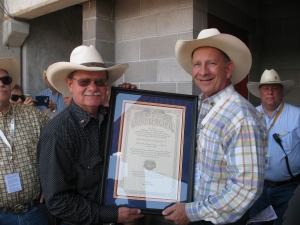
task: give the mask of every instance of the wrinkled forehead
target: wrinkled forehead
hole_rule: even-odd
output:
[[[6,70],[0,69],[0,77],[7,76],[8,76],[8,72]]]

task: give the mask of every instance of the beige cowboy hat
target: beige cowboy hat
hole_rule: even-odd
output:
[[[10,57],[8,58],[0,58],[0,69],[7,71],[8,75],[12,78],[12,82],[10,85],[11,88],[13,88],[19,79],[20,75],[20,66],[19,62],[16,57]]]
[[[252,62],[252,57],[250,51],[246,45],[239,39],[234,36],[227,34],[221,34],[218,29],[214,28],[205,29],[200,32],[197,39],[191,40],[178,40],[175,46],[175,53],[177,60],[186,72],[192,75],[192,54],[195,49],[202,47],[213,47],[218,49],[222,51],[227,54],[230,59],[234,64],[234,69],[232,73],[231,82],[235,84],[241,81],[246,77],[250,70]]]
[[[90,45],[89,47],[83,45],[75,48],[72,52],[70,56],[70,62],[58,62],[53,64],[49,66],[46,72],[48,80],[52,86],[65,96],[72,97],[72,95],[69,90],[66,81],[67,76],[74,71],[78,70],[87,71],[107,71],[108,75],[108,86],[120,78],[124,73],[128,67],[128,64],[121,64],[106,68],[106,67],[101,56],[94,46]]]
[[[281,84],[283,88],[283,96],[287,95],[294,87],[294,81],[292,80],[281,81],[281,80],[278,74],[274,69],[268,70],[266,69],[262,74],[260,82],[249,82],[247,83],[247,87],[250,93],[259,98],[260,98],[259,89],[260,86],[264,84]]]

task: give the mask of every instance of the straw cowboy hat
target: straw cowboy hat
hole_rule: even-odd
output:
[[[175,53],[177,60],[186,72],[192,75],[192,54],[195,49],[202,47],[213,47],[218,49],[222,51],[228,55],[230,59],[234,64],[234,69],[232,73],[231,82],[235,84],[243,80],[247,75],[251,67],[252,61],[252,57],[250,51],[246,45],[239,39],[234,36],[227,34],[221,34],[215,27],[210,29],[205,29],[200,32],[197,39],[191,40],[178,40],[175,46]]]
[[[121,64],[106,68],[106,67],[101,56],[93,45],[88,46],[90,47],[81,45],[75,48],[72,52],[70,56],[70,62],[58,62],[53,64],[49,66],[46,72],[48,80],[52,86],[65,96],[72,97],[72,95],[69,90],[66,81],[67,76],[71,73],[77,70],[88,71],[107,71],[108,75],[108,86],[120,78],[124,73],[128,67],[128,64]]]
[[[294,87],[294,81],[292,80],[281,81],[281,80],[277,72],[273,69],[269,70],[265,70],[261,77],[261,78],[260,82],[249,82],[247,83],[247,87],[250,93],[259,98],[260,98],[259,89],[260,86],[264,84],[281,84],[283,88],[283,96],[287,95]]]
[[[0,69],[7,71],[8,75],[12,78],[12,82],[10,85],[11,88],[13,88],[19,79],[20,75],[20,66],[19,62],[16,57],[10,57],[8,58],[0,58]]]

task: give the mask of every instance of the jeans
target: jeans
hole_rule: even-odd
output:
[[[283,217],[286,210],[287,210],[289,201],[293,195],[295,190],[297,187],[299,183],[297,182],[292,182],[287,184],[278,186],[270,187],[269,187],[265,185],[263,191],[262,195],[259,198],[252,206],[250,210],[250,215],[251,219],[253,217],[266,208],[271,204],[278,218],[274,221],[276,225],[282,225],[284,220]],[[258,223],[253,223],[253,225],[260,225],[265,224],[267,223],[260,222]]]
[[[45,205],[46,204],[38,204],[30,210],[25,213],[21,214],[15,214],[10,212],[6,212],[4,209],[0,214],[0,224],[3,225],[48,225],[48,218],[47,209]]]

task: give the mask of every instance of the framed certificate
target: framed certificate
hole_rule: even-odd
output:
[[[188,202],[192,200],[195,146],[198,96],[139,90],[127,89],[112,87],[111,91],[110,108],[106,151],[104,165],[104,180],[102,190],[102,203],[108,205],[132,207],[141,209],[142,213],[159,214],[166,208],[175,203],[184,202]]]

